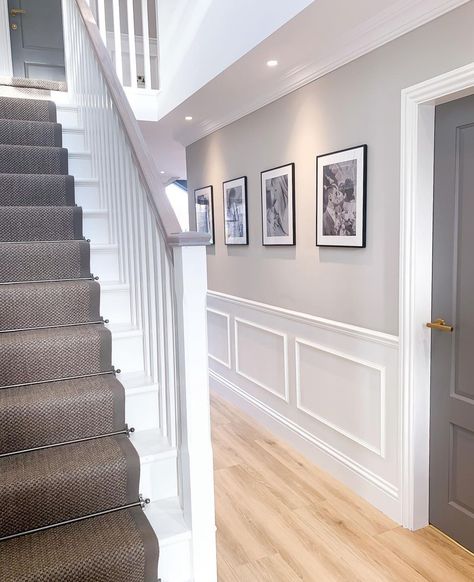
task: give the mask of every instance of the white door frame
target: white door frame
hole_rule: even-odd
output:
[[[9,77],[13,76],[12,58],[10,40],[10,27],[8,9],[8,0],[0,1],[0,76],[7,76]]]
[[[474,62],[468,65],[408,88],[402,91],[401,178],[400,278],[400,342],[401,424],[402,447],[401,470],[402,524],[409,529],[417,529],[429,524],[429,437],[431,332],[424,325],[431,319],[433,187],[434,135],[434,114],[436,105],[474,93]]]

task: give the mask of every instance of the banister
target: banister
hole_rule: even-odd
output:
[[[77,6],[90,40],[103,76],[109,90],[111,98],[116,108],[131,146],[134,158],[146,188],[147,199],[156,220],[169,246],[198,246],[207,244],[210,239],[210,235],[203,233],[182,231],[176,216],[163,188],[159,188],[160,180],[154,164],[150,158],[146,144],[121,83],[118,78],[108,50],[103,41],[91,10],[86,0],[75,0]]]

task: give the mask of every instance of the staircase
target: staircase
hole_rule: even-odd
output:
[[[89,582],[156,581],[159,539],[158,576],[161,582],[212,582],[216,581],[212,454],[210,436],[206,338],[206,236],[182,231],[169,203],[86,0],[62,0],[68,91],[60,92],[0,86],[0,508],[0,581],[67,582],[74,579]],[[150,502],[145,506],[139,492]]]
[[[61,125],[56,122],[56,107],[51,101],[0,98],[0,363],[0,504],[2,511],[0,526],[0,579],[4,582],[47,580],[105,582],[156,581],[158,552],[156,535],[143,513],[139,492],[140,458],[130,441],[125,420],[125,392],[113,369],[111,335],[100,316],[100,287],[90,273],[90,244],[82,237],[82,208],[75,206],[74,178],[68,174],[68,151],[62,147]]]

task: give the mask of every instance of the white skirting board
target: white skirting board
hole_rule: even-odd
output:
[[[275,307],[216,292],[208,292],[208,319],[210,386],[212,390],[242,408],[279,437],[293,446],[317,465],[331,474],[397,522],[401,523],[400,474],[400,394],[398,376],[398,337]]]

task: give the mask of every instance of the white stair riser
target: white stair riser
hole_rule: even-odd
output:
[[[110,288],[106,289],[102,288],[101,293],[101,313],[104,318],[109,320],[112,323],[131,323],[130,298],[130,293],[128,288],[122,288],[116,289]]]
[[[107,213],[88,211],[83,211],[83,228],[84,236],[89,239],[94,243],[101,243],[105,244],[109,243],[109,225]]]
[[[164,545],[160,547],[159,570],[159,576],[162,582],[190,582],[192,579],[192,571],[191,546],[190,541],[185,539],[174,543]]]
[[[67,128],[63,128],[62,135],[62,139],[63,147],[67,148],[74,151],[81,152],[85,151],[85,134],[84,130],[80,129]]]
[[[76,128],[80,126],[80,115],[78,107],[72,107],[57,105],[57,122],[65,126]]]
[[[125,409],[126,421],[129,426],[134,427],[138,430],[158,429],[159,425],[158,387],[152,387],[150,390],[137,393],[133,391],[126,391],[126,407]]]
[[[118,249],[114,247],[110,248],[95,248],[92,243],[91,250],[91,270],[94,275],[99,276],[100,282],[113,281],[119,281]]]
[[[143,346],[143,340],[142,333],[124,334],[116,334],[112,333],[112,361],[115,367],[124,372],[137,372],[144,369]]]
[[[72,175],[79,179],[88,179],[93,177],[92,168],[91,156],[86,153],[73,153],[69,152],[69,167],[68,172]]]
[[[76,179],[75,182],[75,201],[77,205],[82,207],[86,209],[94,209],[101,208],[98,183],[90,183],[86,182],[82,183]]]
[[[141,461],[140,474],[140,492],[145,498],[149,498],[152,502],[177,496],[178,492],[177,475],[177,461],[176,457],[160,457],[150,462],[145,462]]]

